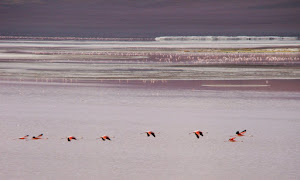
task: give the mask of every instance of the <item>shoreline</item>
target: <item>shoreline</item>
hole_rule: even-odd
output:
[[[74,41],[70,40],[62,41],[41,41],[33,40],[29,41],[7,40],[3,40],[0,35],[0,45],[2,48],[0,52],[0,80],[8,82],[12,81],[17,82],[48,83],[73,83],[96,84],[104,82],[108,83],[117,84],[120,82],[129,82],[135,84],[142,84],[145,82],[167,82],[172,86],[173,82],[191,82],[195,81],[202,82],[212,82],[216,81],[225,82],[248,82],[255,81],[259,82],[275,80],[285,81],[292,80],[296,81],[300,79],[300,41],[275,41],[271,40],[267,41],[237,41],[235,47],[231,47],[234,41],[210,41],[206,42],[190,41],[128,41],[124,42],[114,41]],[[261,87],[246,87],[231,87],[229,88],[252,89],[263,88]],[[225,48],[221,47],[218,43],[224,43]],[[201,43],[212,47],[202,47]],[[267,43],[275,43],[267,46],[263,46]],[[244,45],[255,46],[245,48]],[[224,87],[210,87],[208,88],[226,88]],[[193,89],[194,85],[187,85]],[[291,45],[294,43],[298,45]]]

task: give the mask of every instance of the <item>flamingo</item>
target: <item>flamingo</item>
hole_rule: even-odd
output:
[[[236,140],[236,137],[233,137],[231,138],[227,141],[232,142],[236,142],[235,138]]]
[[[18,138],[23,140],[24,139],[28,139],[26,138],[30,136],[28,135],[21,137]]]
[[[231,142],[244,142],[242,141],[237,141],[236,138],[237,137],[232,137],[227,141]],[[225,140],[225,142],[226,142],[226,141]]]
[[[154,137],[156,137],[154,132],[150,131],[146,131],[148,132],[145,132],[149,138],[150,134],[151,135]]]
[[[99,138],[96,139],[102,139],[103,141],[107,140],[111,141],[111,138],[108,136],[102,136]]]
[[[202,131],[198,130],[197,130],[193,132],[191,132],[195,134],[198,139],[199,139],[200,136],[204,136]],[[191,134],[190,132],[189,134]],[[206,131],[206,133],[207,133],[207,132]]]
[[[39,134],[41,135],[36,136],[38,137],[34,136],[31,138],[34,140],[42,139],[43,134]]]
[[[245,130],[241,132],[237,131],[236,134],[238,136],[244,136],[244,135],[246,132],[246,130]]]
[[[71,141],[72,139],[77,140],[76,137],[72,136],[70,136],[66,138],[68,139],[66,140]]]

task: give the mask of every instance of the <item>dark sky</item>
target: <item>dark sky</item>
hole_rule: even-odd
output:
[[[0,0],[0,35],[25,35],[48,36],[79,36],[88,37],[92,36],[113,37],[150,37],[164,35],[299,35],[300,31],[300,0],[189,0]]]

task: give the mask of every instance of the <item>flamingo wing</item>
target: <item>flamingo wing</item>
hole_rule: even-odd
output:
[[[154,133],[152,131],[151,133],[153,137],[156,137]]]
[[[199,132],[202,137],[203,135],[203,133],[201,132]]]
[[[146,133],[149,138],[150,134],[147,132],[148,133]]]
[[[246,130],[245,130],[240,133],[241,134],[247,133],[246,132]]]
[[[199,139],[199,136],[196,132],[195,134],[198,139]]]
[[[112,140],[108,137],[105,139],[110,140]]]

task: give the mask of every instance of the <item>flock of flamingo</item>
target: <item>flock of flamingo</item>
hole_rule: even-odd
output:
[[[300,59],[297,51],[289,53],[279,52],[275,53],[271,51],[269,52],[253,53],[249,52],[241,53],[234,52],[230,53],[224,52],[195,52],[187,50],[182,49],[178,50],[174,50],[170,52],[151,52],[139,51],[138,52],[139,48],[133,48],[132,51],[110,51],[92,50],[88,51],[68,50],[60,51],[48,49],[46,50],[38,50],[33,51],[31,50],[25,52],[28,54],[50,56],[63,56],[63,58],[67,58],[72,61],[77,62],[81,61],[88,62],[98,63],[111,62],[119,62],[124,63],[128,62],[143,63],[167,63],[190,64],[298,64]],[[113,57],[128,57],[122,60],[122,58],[118,61]],[[51,61],[51,59],[37,59],[37,61]],[[103,56],[108,57],[106,60],[99,58]],[[79,59],[74,59],[75,55],[77,57],[82,57]],[[99,62],[98,58],[102,59]]]
[[[229,142],[237,142],[236,137],[243,136],[246,132],[246,130],[244,130],[240,132],[238,131],[236,132],[236,136],[228,139]],[[202,131],[198,130],[197,130],[190,133],[188,134],[195,134],[196,138],[198,138],[199,139],[201,135],[203,138],[204,134]],[[31,137],[31,140],[48,139],[49,138],[43,138],[43,134],[39,134],[41,135]],[[112,138],[114,138],[114,137],[110,137],[106,135],[104,136],[99,137],[101,138],[95,138],[98,139],[102,139],[102,141],[106,141],[107,140],[111,141]],[[152,131],[148,131],[141,133],[142,134],[147,133],[145,134],[149,137],[151,136],[156,137],[155,133]],[[26,136],[20,137],[17,139],[24,140],[30,140],[29,135],[24,135]],[[78,139],[74,136],[69,136],[65,138],[67,138],[67,141],[76,140]],[[207,133],[209,132],[204,132]],[[63,137],[62,139],[64,139]],[[241,142],[243,142],[242,140]]]

